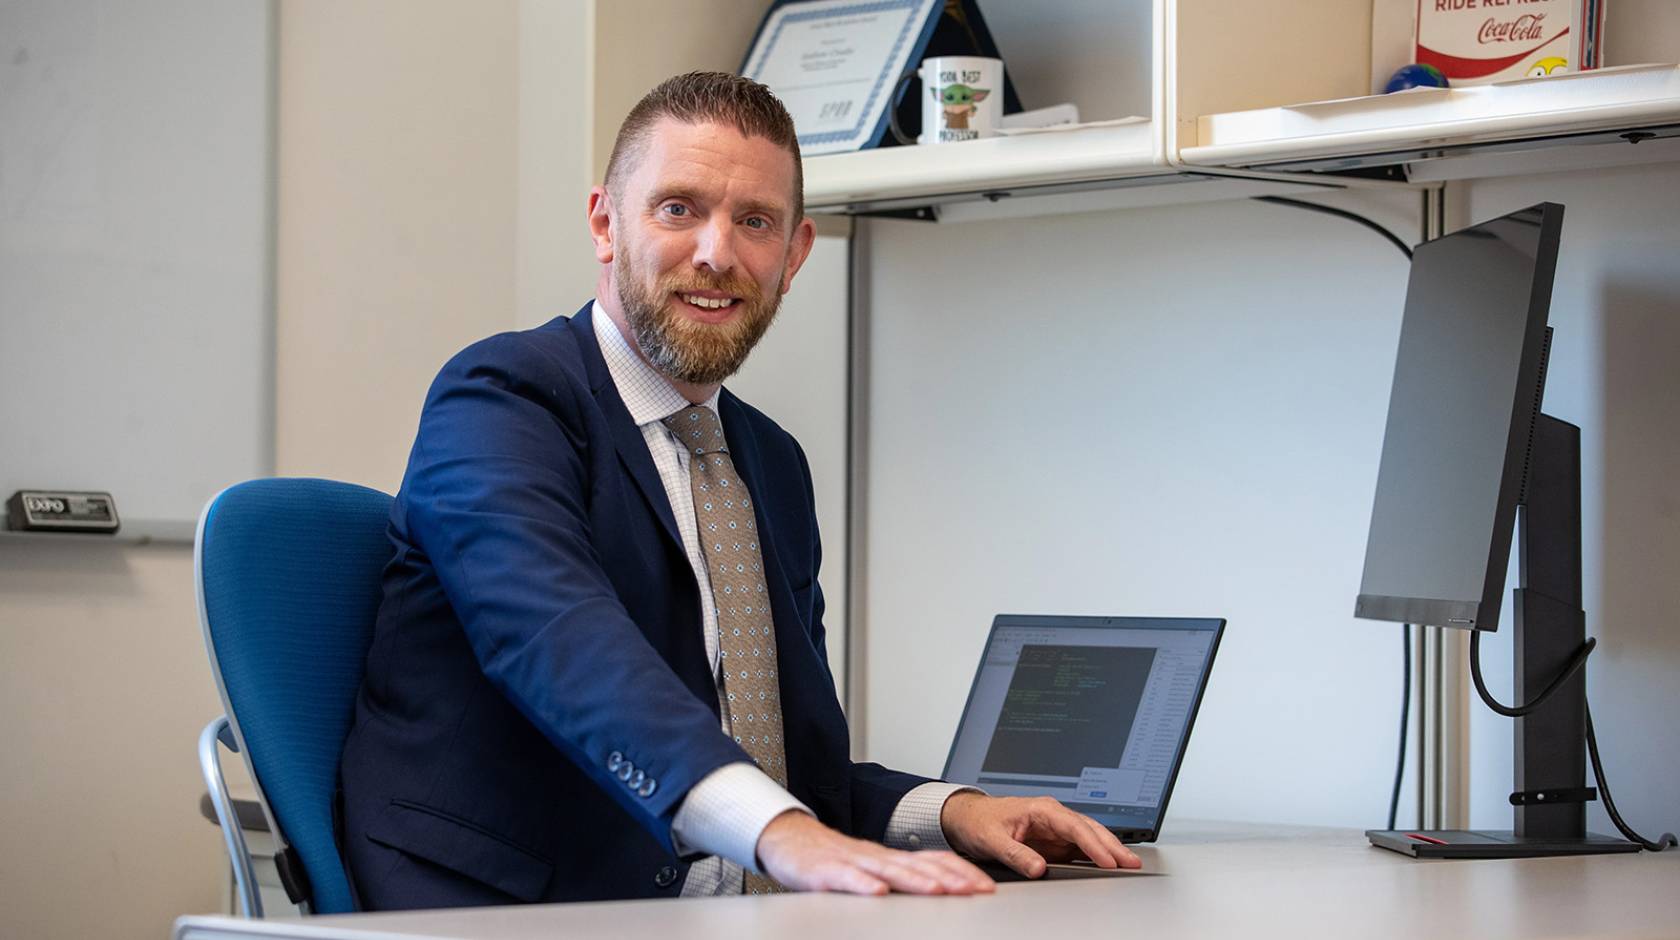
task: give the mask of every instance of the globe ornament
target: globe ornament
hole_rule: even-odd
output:
[[[1384,93],[1392,93],[1416,87],[1448,87],[1449,83],[1445,75],[1436,67],[1425,64],[1412,63],[1403,66],[1394,72],[1384,89]]]

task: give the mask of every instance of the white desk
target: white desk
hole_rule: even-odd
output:
[[[816,894],[750,898],[616,902],[385,914],[365,914],[256,922],[213,916],[181,918],[176,924],[175,940],[220,940],[257,937],[361,940],[446,937],[488,940],[552,940],[557,937],[661,938],[667,940],[753,940],[757,938],[1005,938],[1038,940],[1051,930],[1063,937],[1127,935],[1146,938],[1349,937],[1375,938],[1680,937],[1680,852],[1575,858],[1479,861],[1416,861],[1369,846],[1359,830],[1182,822],[1168,827],[1163,843],[1138,848],[1149,875],[1000,885],[995,896],[865,898]]]

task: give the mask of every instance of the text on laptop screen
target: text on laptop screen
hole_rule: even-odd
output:
[[[997,796],[1050,795],[1116,829],[1153,830],[1172,781],[1218,635],[1220,621],[1134,618],[999,618],[991,636],[945,772],[948,780],[976,785]]]

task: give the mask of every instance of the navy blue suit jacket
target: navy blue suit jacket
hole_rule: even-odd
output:
[[[586,306],[577,316],[477,342],[449,361],[431,387],[388,531],[395,546],[353,725],[342,760],[344,851],[359,902],[369,909],[676,895],[687,869],[671,841],[671,821],[692,785],[720,766],[749,758],[720,728],[717,697],[702,638],[699,592],[656,468],[606,369]],[[880,839],[897,800],[924,779],[849,760],[848,734],[825,657],[819,545],[808,464],[792,436],[725,390],[718,405],[734,464],[754,498],[778,646],[790,790],[827,824],[858,837]],[[638,789],[608,769],[615,755],[644,772]]]

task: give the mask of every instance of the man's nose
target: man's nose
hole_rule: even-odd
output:
[[[692,262],[695,267],[707,267],[718,273],[729,272],[737,262],[734,242],[735,236],[733,221],[727,218],[712,218],[698,233]]]

